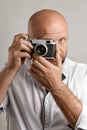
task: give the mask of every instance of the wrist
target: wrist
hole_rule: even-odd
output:
[[[55,95],[59,93],[63,93],[62,92],[64,88],[64,84],[61,80],[60,82],[53,84],[53,88],[52,86],[50,92],[53,94],[51,95]]]
[[[16,68],[13,68],[6,66],[5,70],[7,73],[13,75],[11,76],[15,76],[18,71]]]
[[[19,71],[20,67],[20,66],[13,64],[11,64],[7,63],[6,66],[6,70],[7,70],[15,74]]]

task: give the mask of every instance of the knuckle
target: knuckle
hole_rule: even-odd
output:
[[[20,38],[19,44],[21,45],[19,46],[22,46],[23,42]]]
[[[27,53],[25,52],[23,52],[25,57],[26,55],[27,57]]]
[[[22,49],[23,49],[23,43],[24,42],[20,41],[19,48]]]
[[[23,33],[18,34],[21,36],[22,36],[26,35]]]
[[[26,34],[22,33],[20,33],[20,37],[23,38],[27,38],[28,36]]]
[[[23,33],[19,33],[19,34],[14,35],[14,39],[16,39],[21,36],[22,38]]]
[[[10,52],[12,48],[13,47],[9,46],[8,51]]]
[[[16,50],[14,53],[13,51],[13,56],[16,57],[18,56],[18,52]]]
[[[17,39],[18,35],[15,35],[13,41],[13,43],[17,41]]]
[[[13,49],[11,45],[8,49],[8,51],[11,55],[13,53]]]

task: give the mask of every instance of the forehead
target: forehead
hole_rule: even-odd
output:
[[[30,34],[31,37],[34,38],[39,38],[37,39],[44,38],[50,38],[55,39],[69,35],[68,34],[68,33],[66,29],[62,29],[52,28],[47,28],[49,27],[45,28],[47,29],[39,28],[36,30],[32,30]]]

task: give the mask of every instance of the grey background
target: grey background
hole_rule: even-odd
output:
[[[6,62],[8,55],[8,48],[9,46],[12,42],[14,35],[20,33],[26,33],[27,31],[27,23],[30,16],[36,11],[40,9],[48,8],[57,10],[61,12],[65,17],[68,23],[69,27],[69,40],[68,53],[68,57],[76,61],[80,62],[87,63],[87,40],[86,42],[87,34],[87,0],[6,0],[0,0],[0,65],[4,62]],[[6,130],[6,124],[5,117],[5,113],[1,113],[3,114],[0,114],[0,130]]]

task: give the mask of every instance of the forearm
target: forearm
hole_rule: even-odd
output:
[[[5,68],[0,74],[0,105],[2,103],[6,95],[8,89],[11,83],[11,82],[13,79],[16,73],[15,71],[7,68]]]
[[[35,55],[33,55],[34,58],[32,66],[31,64],[30,72],[34,78],[38,81],[44,86],[46,90],[50,91],[53,97],[57,104],[60,108],[63,113],[71,126],[74,127],[75,127],[75,125],[82,110],[82,105],[80,101],[78,99],[67,86],[63,83],[61,78],[62,68],[62,63],[60,58],[59,60],[59,55],[57,58],[56,56],[57,63],[56,61],[56,65],[51,64],[50,62],[46,60],[42,57]],[[38,77],[37,75],[38,73]]]
[[[61,84],[61,85],[58,89],[54,90],[51,92],[53,96],[53,97],[57,104],[60,108],[63,113],[71,126],[74,128],[80,114],[82,109],[82,105],[80,100],[78,100],[78,99],[71,91],[65,84]]]

